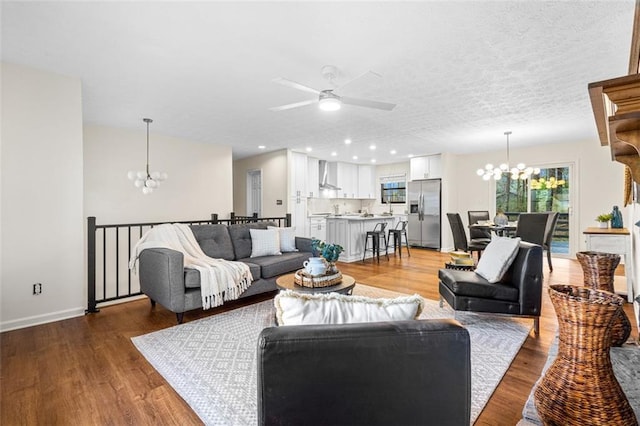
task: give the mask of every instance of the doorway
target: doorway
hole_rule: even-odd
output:
[[[568,257],[576,251],[576,234],[572,211],[573,199],[572,188],[574,164],[556,164],[540,168],[540,173],[527,180],[511,179],[510,174],[503,175],[501,179],[496,182],[496,211],[501,209],[508,215],[510,220],[516,220],[517,214],[524,212],[543,212],[554,211],[560,213],[553,237],[551,247],[551,253],[560,257]]]
[[[262,217],[262,210],[261,212],[262,203],[261,176],[262,174],[260,169],[256,169],[247,171],[247,188],[246,195],[247,193],[246,215],[250,216],[257,212],[257,217]]]

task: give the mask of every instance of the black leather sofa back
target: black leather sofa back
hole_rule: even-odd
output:
[[[258,341],[258,425],[468,425],[470,420],[470,343],[468,331],[454,320],[419,320],[339,325],[315,325],[274,327],[263,330]]]

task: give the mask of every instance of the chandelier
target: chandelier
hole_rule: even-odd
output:
[[[509,148],[509,135],[513,132],[509,131],[505,131],[504,133],[507,139],[507,162],[501,164],[497,167],[495,167],[490,163],[485,165],[484,169],[481,168],[477,170],[477,174],[487,181],[491,179],[500,180],[503,174],[510,174],[512,180],[518,179],[523,180],[529,179],[532,175],[536,175],[540,173],[540,169],[538,168],[527,167],[524,163],[518,163],[515,167],[510,167]]]
[[[146,124],[147,128],[146,145],[146,171],[129,171],[127,175],[130,180],[134,181],[135,188],[142,188],[143,195],[149,194],[153,192],[153,190],[159,187],[160,183],[168,178],[167,172],[150,172],[149,161],[149,124],[154,120],[147,118],[143,118],[143,120]]]

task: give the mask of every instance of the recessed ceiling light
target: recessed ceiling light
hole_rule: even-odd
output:
[[[267,147],[264,145],[259,145],[258,148],[260,149],[264,149]]]
[[[311,152],[312,150],[312,148],[311,147],[307,147],[306,150],[307,152]]]
[[[398,152],[395,150],[391,150],[390,153],[392,155],[394,155]]]
[[[358,157],[354,155],[352,158],[353,160],[357,160],[358,158]]]
[[[376,163],[376,159],[371,159],[371,163]]]
[[[408,154],[408,158],[411,158],[415,155],[412,154]]]
[[[331,156],[337,156],[337,152],[333,151],[332,153],[331,151]]]
[[[351,139],[345,139],[344,143],[347,145],[351,144],[352,140],[351,142]]]
[[[370,151],[371,150],[375,150],[376,149],[376,145],[373,145],[373,144],[369,146]]]

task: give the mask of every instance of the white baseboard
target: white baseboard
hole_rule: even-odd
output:
[[[58,321],[81,316],[85,315],[85,307],[79,307],[66,310],[28,317],[18,319],[0,323],[0,332],[4,332],[38,325]]]

